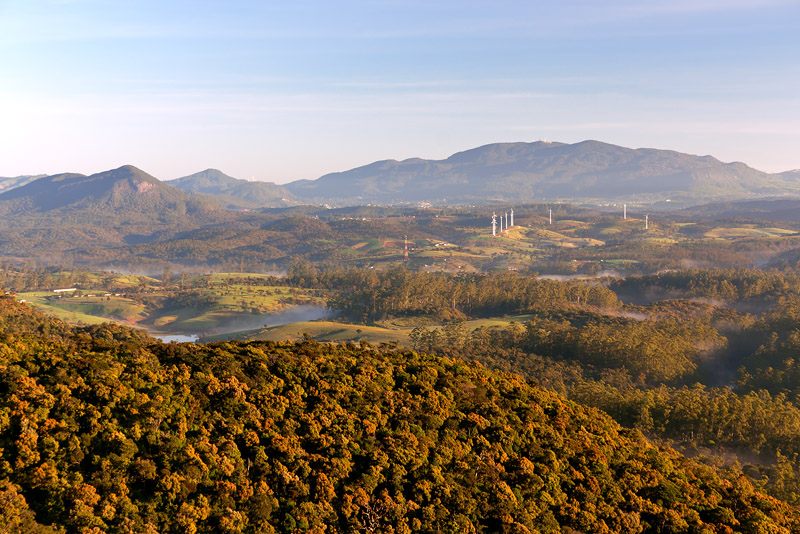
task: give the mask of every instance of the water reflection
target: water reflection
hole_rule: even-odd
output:
[[[309,321],[331,317],[334,313],[325,306],[315,305],[297,305],[285,309],[279,312],[249,316],[242,316],[223,320],[213,326],[213,335],[223,334],[263,328],[298,322]],[[152,334],[158,339],[166,343],[173,342],[197,342],[201,335],[185,334],[172,334],[166,335]]]
[[[159,340],[165,343],[177,342],[180,343],[187,342],[192,343],[196,342],[200,337],[196,335],[155,335],[154,337]]]
[[[604,270],[593,274],[572,274],[568,275],[554,274],[543,274],[538,276],[538,278],[559,281],[565,281],[583,279],[593,279],[607,277],[611,277],[618,278],[622,277],[620,272],[612,270]]]
[[[259,329],[267,326],[271,327],[291,323],[321,319],[332,316],[332,311],[324,306],[316,305],[298,305],[290,307],[278,312],[253,316],[252,318],[242,317],[233,318],[221,322],[215,326],[215,334],[224,334],[238,331]]]

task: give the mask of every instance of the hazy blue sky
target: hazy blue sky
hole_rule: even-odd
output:
[[[800,167],[800,0],[728,0],[374,1],[222,1],[0,0],[0,176],[68,171],[93,173],[131,163],[161,179],[172,179],[214,166],[235,177],[283,182],[351,168],[380,159],[418,157],[439,159],[461,150],[492,142],[548,140],[568,142],[595,139],[626,146],[663,148],[745,162],[759,169],[776,172]]]

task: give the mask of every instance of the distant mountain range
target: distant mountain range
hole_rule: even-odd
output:
[[[26,175],[14,177],[0,177],[0,193],[19,187],[38,179],[48,175],[40,174],[42,175]]]
[[[326,175],[318,179],[292,182],[285,187],[298,197],[318,202],[361,203],[434,202],[447,203],[491,201],[526,202],[554,199],[677,200],[697,201],[800,193],[798,177],[790,173],[785,176],[768,174],[739,163],[723,163],[710,156],[695,156],[672,151],[651,149],[631,149],[595,141],[586,141],[574,144],[541,142],[492,144],[455,154],[444,160],[409,159],[404,161],[386,160],[343,172]]]
[[[93,201],[108,206],[118,205],[124,199],[160,199],[151,206],[183,205],[187,210],[198,202],[188,194],[210,196],[227,209],[291,206],[301,204],[359,205],[421,203],[446,204],[500,202],[523,203],[555,200],[578,201],[632,201],[657,202],[669,199],[687,204],[783,196],[800,196],[800,169],[778,174],[763,173],[742,163],[724,163],[710,156],[696,156],[667,150],[626,148],[596,141],[586,141],[574,144],[539,142],[530,143],[504,143],[492,144],[457,153],[444,160],[409,159],[380,161],[343,172],[328,174],[316,180],[300,180],[283,185],[235,179],[214,168],[168,182],[160,182],[144,172],[129,166],[91,176],[69,174],[41,177],[22,177],[0,180],[0,214],[22,209],[51,209]],[[111,186],[108,179],[128,175],[129,181]]]
[[[0,216],[13,216],[17,218],[47,214],[67,215],[73,213],[88,213],[118,221],[141,219],[156,221],[165,217],[175,217],[221,209],[219,205],[211,199],[197,197],[169,186],[133,166],[127,165],[120,168],[87,176],[81,174],[67,173],[43,177],[0,194]]]
[[[266,207],[284,207],[299,204],[293,195],[284,187],[271,182],[249,181],[233,178],[216,169],[209,169],[165,183],[178,189],[189,192],[212,196],[222,205],[228,209],[236,209]]]
[[[800,181],[800,168],[795,170],[788,171],[778,174],[783,179],[789,181]]]

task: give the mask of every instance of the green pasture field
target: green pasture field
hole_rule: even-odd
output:
[[[630,265],[639,263],[638,261],[629,259],[620,258],[618,259],[607,259],[603,260],[603,265],[607,267],[624,268],[626,265]]]
[[[91,315],[72,309],[63,308],[52,304],[43,297],[32,293],[20,293],[17,298],[32,305],[41,311],[47,314],[72,324],[98,324],[109,321],[107,319]]]
[[[47,314],[54,316],[71,323],[77,323],[96,324],[108,321],[114,321],[129,324],[135,323],[142,319],[146,316],[145,307],[130,299],[118,296],[64,296],[60,298],[52,292],[19,293],[18,298],[25,300]]]
[[[354,250],[373,252],[379,250],[383,248],[383,242],[378,239],[373,238],[357,241],[351,241],[349,248]]]
[[[796,235],[797,232],[791,230],[771,227],[765,228],[758,228],[753,225],[738,227],[727,227],[715,228],[706,232],[704,236],[708,238],[725,239],[770,237],[780,237],[788,235]]]

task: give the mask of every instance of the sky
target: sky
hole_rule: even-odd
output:
[[[0,176],[73,172],[92,174],[130,163],[164,181],[214,167],[234,177],[278,182],[313,178],[384,159],[445,158],[454,153],[489,143],[545,140],[571,143],[592,139],[634,148],[661,148],[743,162],[768,173],[800,168],[800,0],[500,0],[274,1],[136,0],[0,0]]]

